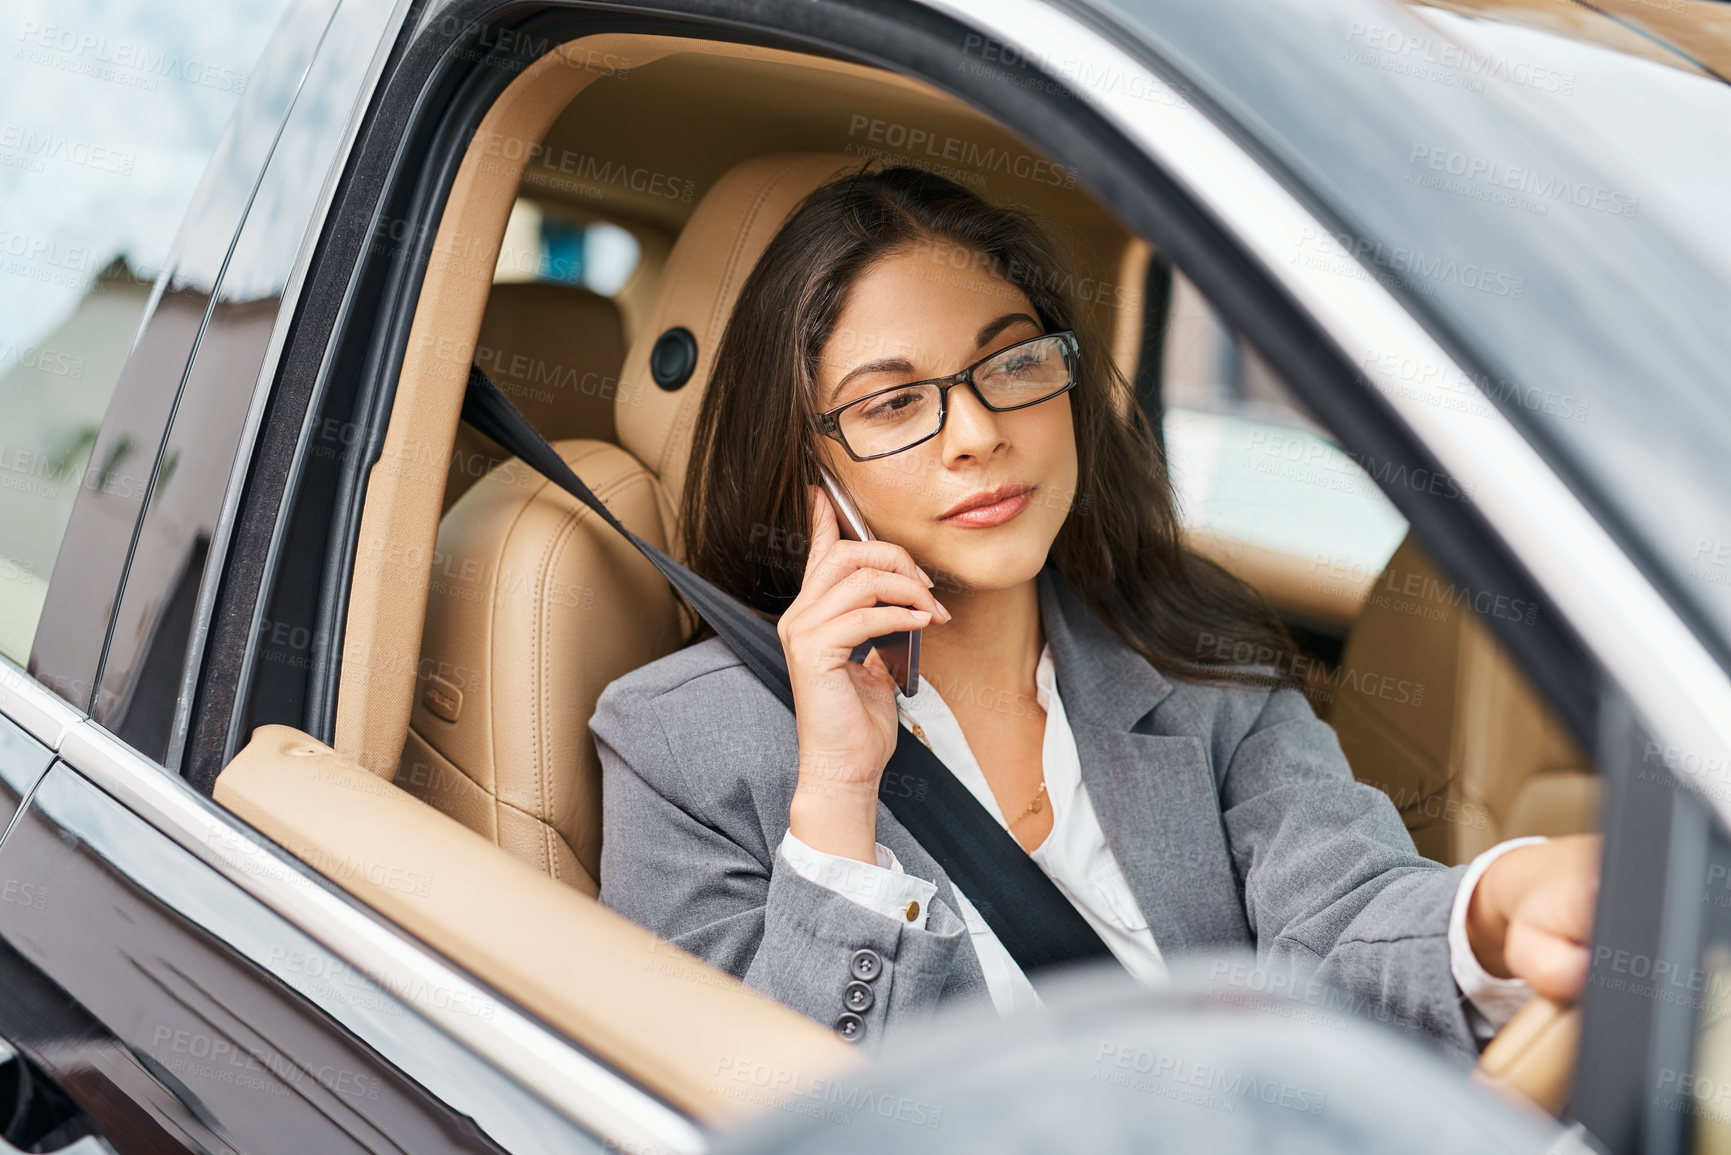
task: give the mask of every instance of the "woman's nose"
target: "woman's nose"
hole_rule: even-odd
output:
[[[966,384],[958,384],[949,393],[943,440],[946,457],[953,458],[968,455],[985,458],[1004,440],[998,414],[987,408]]]

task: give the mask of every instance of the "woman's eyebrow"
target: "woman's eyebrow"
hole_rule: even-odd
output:
[[[1040,324],[1037,319],[1021,311],[1003,315],[990,322],[980,330],[976,339],[976,347],[982,347],[999,335],[1002,331],[1018,320],[1027,322],[1038,328]]]
[[[829,394],[829,401],[833,401],[850,381],[856,377],[872,373],[887,372],[909,373],[913,371],[913,364],[906,357],[892,357],[870,361],[857,366],[845,374]]]
[[[826,404],[835,400],[850,381],[856,377],[873,373],[887,372],[910,373],[915,369],[912,363],[905,357],[875,359],[857,366],[844,375],[831,391]],[[999,317],[987,323],[979,332],[976,338],[976,347],[983,347],[1017,321],[1024,321],[1038,328],[1040,324],[1037,319],[1023,312],[1012,312]]]

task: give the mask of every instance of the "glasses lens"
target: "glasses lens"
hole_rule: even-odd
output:
[[[861,458],[899,450],[935,432],[938,428],[940,403],[939,389],[934,385],[918,384],[881,393],[843,411],[839,416],[840,427],[849,447]]]
[[[1032,403],[1050,397],[1070,384],[1071,368],[1066,358],[1063,338],[1056,336],[1048,336],[1014,346],[998,354],[980,366],[975,374],[975,380],[983,394],[994,407],[1004,408]]]

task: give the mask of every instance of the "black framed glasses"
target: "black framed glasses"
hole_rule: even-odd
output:
[[[1075,387],[1080,348],[1074,331],[1065,330],[1025,340],[996,351],[952,375],[889,387],[846,402],[814,417],[819,431],[839,441],[852,459],[860,462],[908,450],[941,432],[946,419],[949,389],[966,383],[984,406],[995,413],[1016,410],[1049,400]]]

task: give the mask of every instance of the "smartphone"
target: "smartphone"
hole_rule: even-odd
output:
[[[905,696],[912,696],[917,693],[919,678],[920,630],[896,632],[871,638],[867,644],[875,649]],[[838,515],[838,529],[843,538],[860,541],[876,540],[857,508],[846,494],[838,480],[825,467],[819,465],[821,481]]]

